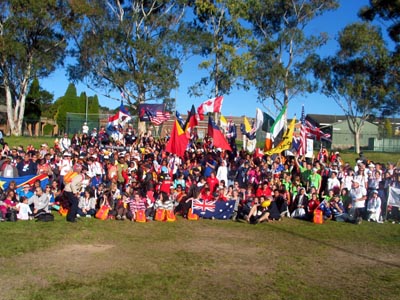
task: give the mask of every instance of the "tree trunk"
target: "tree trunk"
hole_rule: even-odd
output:
[[[354,141],[355,151],[358,155],[360,152],[360,128],[357,128],[355,131],[354,136]]]

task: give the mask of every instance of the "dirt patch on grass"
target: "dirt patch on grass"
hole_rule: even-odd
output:
[[[18,291],[29,285],[37,286],[44,288],[50,284],[56,278],[63,280],[67,278],[84,276],[89,274],[93,275],[102,273],[106,269],[112,266],[113,262],[111,258],[110,250],[115,247],[113,245],[87,244],[75,244],[71,245],[67,245],[61,248],[50,249],[33,253],[26,254],[11,260],[4,261],[3,268],[8,271],[0,274],[0,281],[5,289],[1,291],[3,295],[13,295]],[[12,273],[11,270],[17,270]]]

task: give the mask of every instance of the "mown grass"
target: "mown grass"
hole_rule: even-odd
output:
[[[290,219],[256,226],[228,221],[203,220],[192,222],[181,219],[174,223],[163,223],[153,222],[142,224],[120,221],[101,221],[93,219],[84,219],[74,224],[70,224],[58,215],[52,223],[22,222],[0,224],[0,233],[3,241],[0,245],[0,278],[3,288],[0,299],[205,299],[397,299],[400,286],[400,224],[379,224],[365,222],[358,226],[346,223],[329,222],[321,225]]]

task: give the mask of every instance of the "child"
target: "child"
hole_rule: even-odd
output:
[[[16,208],[18,212],[17,216],[18,220],[30,220],[31,218],[32,212],[28,203],[28,198],[23,196],[20,199],[20,204],[19,202],[16,206]]]

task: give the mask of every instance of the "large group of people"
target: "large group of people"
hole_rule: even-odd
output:
[[[139,221],[158,220],[158,211],[170,212],[168,216],[177,215],[188,218],[193,214],[192,205],[193,201],[223,201],[234,200],[234,208],[230,219],[253,224],[276,221],[289,217],[312,221],[316,211],[321,212],[323,219],[359,224],[363,220],[381,223],[388,217],[398,221],[398,209],[387,205],[389,186],[400,187],[400,170],[392,163],[369,162],[361,153],[358,160],[353,163],[343,161],[339,152],[328,153],[326,149],[313,159],[297,156],[250,154],[243,150],[226,151],[213,147],[212,139],[208,137],[201,139],[194,135],[183,158],[165,151],[165,146],[169,138],[168,134],[163,138],[154,138],[150,132],[140,134],[130,125],[119,129],[118,139],[110,137],[104,128],[88,130],[86,123],[84,133],[71,136],[65,134],[52,145],[43,144],[38,150],[31,145],[11,147],[5,143],[1,151],[0,176],[11,178],[22,176],[46,174],[50,183],[44,188],[37,182],[31,185],[27,184],[17,189],[16,183],[12,179],[7,188],[1,191],[0,206],[0,219],[5,220],[12,209],[20,220],[30,220],[41,214],[53,211],[66,212],[66,221],[75,223],[79,218],[94,217],[105,211],[107,219]]]

